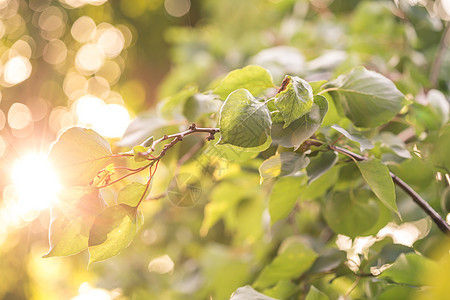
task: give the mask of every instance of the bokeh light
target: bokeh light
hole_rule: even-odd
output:
[[[79,49],[76,56],[76,66],[79,72],[83,74],[90,75],[94,73],[100,69],[104,62],[105,56],[102,50],[95,44],[86,44]]]
[[[15,85],[22,82],[28,78],[31,74],[32,68],[30,61],[26,57],[22,56],[15,56],[6,63],[4,67],[4,80],[6,84],[11,85]]]
[[[10,108],[8,112],[8,123],[11,128],[16,129],[22,129],[28,126],[32,120],[31,116],[31,112],[27,106],[21,103],[14,103]]]
[[[191,5],[191,1],[189,0],[165,0],[164,5],[167,12],[169,14],[174,17],[180,17],[188,13],[190,9]]]
[[[78,125],[84,127],[93,129],[103,136],[111,138],[121,137],[125,131],[130,121],[130,116],[127,109],[123,106],[119,104],[107,104],[101,99],[93,95],[88,94],[79,98],[75,103],[74,101],[73,110],[75,111],[78,118]]]

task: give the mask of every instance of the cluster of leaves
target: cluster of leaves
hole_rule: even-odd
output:
[[[406,215],[397,208],[405,196],[396,192],[388,165],[403,176],[409,166],[421,160],[405,142],[412,140],[419,144],[417,135],[402,137],[409,129],[411,117],[416,125],[434,121],[435,141],[426,144],[426,149],[413,149],[421,155],[430,155],[437,166],[432,170],[444,171],[449,169],[446,153],[448,138],[448,104],[445,98],[437,97],[427,105],[418,106],[405,98],[392,81],[379,73],[358,67],[330,81],[309,82],[296,76],[286,75],[279,88],[273,83],[271,74],[261,66],[251,65],[231,72],[210,91],[200,94],[196,87],[190,86],[162,102],[158,111],[167,119],[181,119],[181,126],[151,115],[138,118],[130,126],[119,145],[132,147],[132,151],[113,155],[107,141],[89,129],[73,128],[63,133],[50,152],[49,157],[59,171],[65,187],[62,193],[62,201],[52,209],[49,256],[71,255],[88,248],[91,263],[114,256],[128,246],[143,223],[140,205],[148,197],[159,162],[166,153],[175,152],[175,158],[167,156],[165,164],[173,169],[169,174],[177,175],[181,170],[202,176],[203,188],[209,200],[204,207],[204,216],[199,232],[202,237],[224,231],[232,234],[232,243],[244,248],[249,247],[252,259],[244,263],[243,257],[222,259],[205,268],[204,275],[216,278],[223,267],[223,287],[212,292],[218,298],[228,297],[231,288],[247,284],[253,285],[237,289],[231,299],[285,299],[303,294],[307,299],[334,298],[345,292],[329,283],[339,281],[347,287],[347,280],[354,280],[355,286],[365,277],[372,297],[389,297],[388,293],[414,293],[413,287],[425,284],[419,272],[433,270],[435,264],[411,247],[392,242],[391,237],[376,234],[390,222],[399,223]],[[133,182],[122,187],[115,198],[107,203],[101,198],[101,190],[126,181],[126,177],[149,170],[146,184]],[[372,236],[370,252],[355,252],[357,238]],[[194,133],[209,133],[207,141],[220,131],[218,143],[206,143],[194,137]],[[413,228],[419,232],[412,242],[429,234],[429,222]],[[207,127],[201,129],[192,124],[187,131],[166,135],[192,122]],[[346,237],[353,239],[349,247],[339,246]],[[163,130],[165,136],[155,141],[150,135],[155,136]],[[139,167],[123,166],[125,160]],[[187,144],[188,149],[176,148],[179,144]],[[198,294],[211,292],[207,286]],[[165,147],[155,147],[167,140]],[[416,126],[411,129],[419,131],[422,127]],[[160,184],[166,188],[171,188],[170,184]],[[259,171],[259,179],[253,174]],[[236,276],[232,281],[227,276]]]

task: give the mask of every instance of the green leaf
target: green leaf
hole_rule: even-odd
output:
[[[313,263],[317,256],[317,254],[311,249],[305,245],[303,241],[295,240],[289,240],[280,246],[280,252],[269,265],[266,266],[259,275],[253,285],[257,288],[266,288],[277,283],[279,280],[297,278],[307,270]]]
[[[387,207],[398,214],[398,211],[396,203],[395,187],[389,171],[387,167],[380,160],[376,159],[371,159],[364,161],[360,161],[356,163],[363,177],[372,190],[381,202]]]
[[[95,262],[107,259],[118,254],[131,243],[139,227],[142,223],[142,213],[134,208],[124,204],[121,204],[109,207],[97,216],[90,230],[88,243],[89,247],[89,265]]]
[[[348,117],[357,127],[376,127],[389,121],[401,110],[404,96],[396,87],[394,83],[389,79],[378,73],[359,67],[346,74],[340,76],[336,79],[326,84],[323,88],[330,89],[336,89],[328,91],[333,99],[339,112]]]
[[[282,152],[271,157],[263,162],[259,168],[259,172],[262,179],[273,178],[273,177],[284,176],[296,175],[300,174],[300,170],[306,167],[309,162],[309,158],[304,155],[302,155],[292,152]]]
[[[302,191],[306,185],[306,176],[300,177],[285,177],[279,178],[273,187],[269,199],[269,212],[271,219],[271,223],[272,225],[276,222],[288,216],[294,207]]]
[[[334,232],[348,236],[353,238],[359,236],[365,236],[375,234],[388,223],[390,215],[388,210],[376,199],[373,198],[369,190],[359,190],[348,192],[337,192],[333,194],[327,199],[323,212],[326,222]]]
[[[148,185],[135,182],[129,184],[120,190],[117,199],[117,203],[120,204],[125,204],[132,207],[136,207],[141,199],[145,199],[149,193],[151,189],[151,183],[148,187],[146,186]]]
[[[296,149],[306,140],[313,135],[320,126],[328,110],[328,103],[324,96],[315,95],[313,105],[310,111],[298,119],[294,121],[288,126],[285,128],[283,123],[276,123],[272,124],[271,137],[272,135],[273,142],[287,148],[293,147]]]
[[[332,270],[337,268],[346,261],[346,252],[339,250],[335,248],[330,248],[322,252],[318,258],[314,262],[310,269],[308,270],[307,274],[314,274],[328,272]]]
[[[81,187],[69,187],[64,189],[59,195],[60,202],[51,209],[51,217],[49,235],[50,251],[43,257],[66,256],[76,254],[88,247],[88,241],[89,231],[97,214],[105,207],[105,203],[101,197],[97,188],[89,186]]]
[[[201,235],[205,236],[208,232],[211,227],[215,224],[222,218],[226,217],[227,214],[234,211],[234,207],[238,205],[239,202],[245,198],[251,198],[255,197],[254,193],[254,189],[248,188],[248,185],[244,188],[238,184],[239,188],[236,188],[237,185],[230,182],[222,182],[215,187],[212,191],[210,197],[211,201],[205,206],[204,211],[204,216],[200,231]]]
[[[59,138],[57,142],[51,148],[48,158],[57,173],[62,184],[70,186],[79,186],[88,185],[98,173],[102,169],[110,163],[110,155],[112,155],[109,143],[102,137],[92,130],[78,127],[73,127],[64,132]]]
[[[257,101],[248,90],[243,89],[239,89],[230,94],[224,103],[220,111],[219,121],[220,137],[218,144],[230,144],[240,148],[255,149],[262,151],[266,149],[270,146],[270,130],[271,124],[270,113],[265,103]]]
[[[292,77],[288,75],[284,78],[281,87],[275,97],[275,105],[283,117],[285,124],[284,122],[283,128],[289,126],[294,121],[302,116],[311,110],[313,103],[313,92],[311,86],[304,80],[298,77]]]
[[[405,254],[401,254],[390,268],[386,270],[377,277],[382,278],[388,278],[392,280],[397,283],[400,283],[412,285],[423,285],[428,283],[427,278],[424,274],[432,274],[432,270],[437,269],[437,263],[423,256],[413,253],[407,253]]]
[[[230,300],[278,300],[275,298],[270,297],[258,292],[251,287],[252,286],[246,285],[248,286],[241,287],[236,290],[231,296]]]
[[[335,124],[330,127],[334,129],[342,134],[348,139],[357,143],[360,144],[360,151],[363,151],[367,149],[373,149],[374,147],[373,143],[365,137],[358,133],[355,133],[351,134],[346,130],[339,126]]]
[[[212,94],[202,94],[198,93],[188,98],[185,103],[183,109],[183,114],[189,121],[194,122],[204,116],[209,117],[210,114],[218,112],[223,103],[222,101],[218,99],[216,95]]]
[[[121,140],[115,144],[121,147],[132,147],[138,144],[145,143],[144,139],[145,141],[150,136],[159,136],[165,134],[169,134],[167,129],[170,125],[166,120],[162,118],[149,113],[144,113],[135,118],[129,125]]]
[[[385,131],[374,137],[374,141],[380,143],[382,148],[386,148],[393,152],[400,157],[409,159],[413,157],[412,156],[411,153],[407,150],[404,142],[396,135],[390,132]]]
[[[306,296],[305,300],[328,300],[329,298],[328,296],[316,288],[317,287],[312,286],[311,287],[307,295]]]
[[[437,140],[434,144],[434,148],[432,154],[432,158],[436,165],[440,166],[441,168],[445,168],[447,171],[450,170],[450,155],[447,153],[450,148],[450,124],[448,124],[440,130],[439,136]]]
[[[154,137],[152,136],[148,138],[140,145],[142,146],[148,148],[146,147],[150,147],[152,146],[154,141]]]
[[[316,157],[310,157],[310,162],[306,168],[308,176],[308,184],[312,183],[321,176],[333,166],[338,161],[338,157],[336,151],[329,151],[325,152],[320,152]]]
[[[222,100],[226,99],[230,93],[238,89],[246,89],[252,94],[257,96],[264,92],[267,88],[274,87],[273,81],[271,76],[269,72],[261,66],[251,65],[246,67],[232,71],[225,77],[213,91],[213,93],[218,95]]]
[[[179,119],[183,117],[182,112],[185,102],[191,97],[195,95],[198,91],[198,87],[194,85],[186,87],[174,95],[164,99],[159,103],[159,110],[164,118],[169,119]]]
[[[135,146],[134,146],[132,150],[134,160],[137,162],[142,162],[147,160],[148,156],[149,155],[144,155],[147,151],[150,148],[139,145]]]
[[[299,286],[290,280],[286,279],[278,281],[276,285],[268,289],[264,289],[264,294],[271,297],[275,297],[278,299],[288,299],[295,293],[299,290]]]
[[[309,182],[307,187],[302,193],[302,198],[307,199],[314,199],[322,196],[326,194],[327,190],[331,188],[337,181],[339,177],[339,173],[340,169],[339,167],[333,167],[327,171],[321,176],[316,179],[316,180]]]

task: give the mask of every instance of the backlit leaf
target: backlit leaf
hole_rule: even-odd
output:
[[[50,251],[44,257],[62,256],[73,255],[87,248],[88,244],[89,231],[97,214],[105,207],[105,203],[100,196],[97,188],[86,186],[81,187],[69,187],[64,189],[59,195],[60,201],[57,205],[52,208],[49,235]]]
[[[88,243],[89,247],[89,264],[109,258],[118,254],[131,243],[138,229],[142,222],[142,213],[134,208],[124,204],[121,204],[109,207],[97,216],[90,230]]]
[[[79,186],[88,185],[94,178],[100,170],[107,166],[110,162],[111,149],[109,143],[102,137],[93,130],[78,127],[74,127],[69,129],[61,135],[50,151],[48,158],[58,173],[60,181],[65,185],[72,186]]]
[[[240,89],[231,93],[224,103],[220,111],[219,123],[220,131],[220,139],[218,144],[230,144],[240,148],[264,150],[269,146],[271,141],[270,136],[270,130],[271,124],[270,113],[265,103],[256,100],[248,90]]]
[[[120,204],[125,204],[132,207],[136,207],[141,199],[145,199],[146,197],[149,193],[151,189],[151,183],[148,187],[146,186],[148,185],[135,182],[129,184],[120,190],[117,199],[117,203]]]
[[[222,100],[226,99],[230,93],[238,89],[247,89],[252,95],[258,96],[268,88],[274,87],[273,81],[271,76],[269,72],[262,67],[254,65],[250,65],[243,68],[232,71],[225,77],[213,91],[213,93],[218,95]]]

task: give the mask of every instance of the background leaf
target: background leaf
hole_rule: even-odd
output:
[[[412,285],[422,285],[427,282],[427,278],[422,275],[428,273],[438,266],[436,263],[429,259],[420,255],[413,253],[407,253],[405,254],[400,254],[400,255],[391,267],[379,275],[379,278],[388,278],[392,280],[397,283],[400,283]]]
[[[401,110],[404,96],[396,87],[392,81],[380,74],[366,69],[362,67],[359,67],[346,74],[340,76],[336,79],[326,84],[323,88],[333,88],[337,90],[329,91],[339,111],[346,116],[358,127],[375,127],[385,123],[392,119]]]
[[[283,177],[278,179],[274,185],[271,192],[269,199],[269,212],[271,219],[271,223],[272,225],[276,222],[288,216],[294,207],[302,191],[306,185],[306,175],[301,177]]]
[[[230,299],[231,300],[278,300],[275,298],[270,297],[258,292],[252,288],[253,287],[246,285],[248,286],[241,287],[236,290],[232,295]]]
[[[77,127],[72,127],[61,135],[50,151],[48,158],[58,173],[60,181],[65,185],[74,186],[78,185],[80,186],[89,184],[94,178],[100,170],[107,166],[111,160],[109,157],[112,153],[108,142],[93,130]]]
[[[274,284],[283,279],[289,279],[298,277],[306,271],[312,264],[317,257],[316,253],[302,242],[297,240],[285,241],[288,245],[280,246],[281,252],[275,257],[273,261],[264,268],[254,283],[254,286],[258,288],[264,288]]]
[[[373,198],[368,190],[359,190],[352,192],[337,192],[327,199],[323,212],[325,219],[330,227],[334,232],[348,236],[353,238],[359,236],[365,236],[375,234],[388,223],[390,217],[389,212],[378,200]]]
[[[329,298],[328,296],[316,288],[317,287],[312,286],[311,287],[307,295],[306,296],[305,300],[328,300]]]

